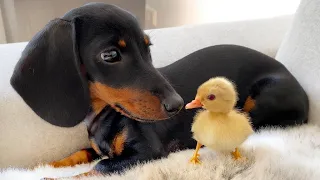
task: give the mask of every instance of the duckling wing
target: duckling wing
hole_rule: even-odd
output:
[[[230,117],[226,116],[224,117],[220,117],[220,119],[216,119],[215,121],[211,121],[211,126],[207,125],[206,135],[203,138],[207,144],[207,148],[208,147],[217,151],[232,151],[238,146],[246,139],[247,135],[247,133],[246,133],[241,132],[243,131],[238,129],[242,127],[243,121],[239,126],[237,121],[233,121]]]
[[[232,111],[231,113],[230,111],[228,125],[229,126],[226,137],[228,137],[230,142],[236,144],[236,146],[239,146],[241,144],[254,132],[252,128],[251,123],[246,115],[241,113],[237,111]]]

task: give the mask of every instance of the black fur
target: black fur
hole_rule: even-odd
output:
[[[94,3],[72,10],[61,19],[53,20],[37,35],[33,39],[26,48],[16,68],[11,80],[13,86],[31,108],[43,119],[53,124],[61,126],[74,126],[84,119],[90,108],[88,82],[99,82],[112,87],[132,87],[153,93],[166,105],[173,106],[177,113],[184,102],[189,102],[194,98],[198,86],[210,78],[216,76],[224,76],[235,82],[239,95],[237,108],[242,109],[246,100],[250,96],[255,100],[256,105],[249,113],[255,130],[268,125],[285,126],[299,125],[307,122],[309,108],[307,95],[298,82],[284,66],[274,59],[252,49],[235,45],[220,45],[205,48],[195,52],[170,65],[156,70],[152,65],[149,47],[143,43],[143,33],[136,20],[131,14],[117,7],[100,3]],[[110,159],[103,160],[96,166],[97,170],[103,173],[120,172],[138,162],[151,160],[167,156],[170,152],[195,147],[190,130],[195,110],[182,110],[176,115],[164,121],[154,121],[158,119],[143,119],[153,121],[153,123],[143,123],[122,115],[108,106],[102,111],[88,127],[89,137],[94,139],[103,155],[110,155],[110,145],[116,134],[124,129],[128,130],[123,151],[120,155],[112,155]],[[100,52],[112,47],[118,49],[122,58],[120,63],[111,64],[98,62]],[[127,41],[127,47],[121,50],[116,44],[120,37]],[[85,67],[88,77],[82,76],[79,68],[82,63]]]

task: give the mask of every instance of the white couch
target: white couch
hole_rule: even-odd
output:
[[[41,162],[43,163],[63,158],[80,149],[89,146],[86,129],[84,123],[72,128],[64,128],[53,126],[42,120],[28,107],[11,87],[9,81],[13,68],[26,44],[27,43],[17,43],[13,44],[0,45],[0,57],[1,61],[0,70],[0,152],[0,168],[12,166],[17,167],[31,167]],[[271,56],[275,57],[278,50],[289,29],[294,16],[283,16],[270,19],[265,19],[249,21],[218,23],[189,26],[150,30],[145,31],[151,36],[153,45],[151,50],[155,66],[158,67],[166,65],[194,51],[204,47],[219,44],[236,44],[246,46],[255,49]],[[286,61],[290,67],[290,61]],[[303,73],[296,74],[303,76]],[[300,76],[299,79],[304,79]]]

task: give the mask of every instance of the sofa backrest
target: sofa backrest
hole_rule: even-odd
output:
[[[295,16],[291,27],[280,48],[276,57],[276,59],[283,63],[294,75],[301,84],[307,93],[309,97],[310,106],[309,121],[310,123],[320,125],[320,55],[320,0],[302,0],[300,5]]]

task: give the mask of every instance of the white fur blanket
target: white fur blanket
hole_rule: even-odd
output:
[[[242,145],[241,151],[248,159],[245,161],[235,161],[228,155],[218,154],[208,149],[204,148],[200,151],[201,165],[194,165],[187,163],[194,150],[187,150],[172,154],[167,158],[140,165],[120,175],[115,175],[103,177],[83,177],[84,180],[108,179],[115,180],[121,179],[130,180],[134,179],[145,180],[160,180],[164,179],[181,180],[193,180],[197,179],[206,180],[222,180],[226,179],[239,180],[269,180],[273,179],[290,180],[320,180],[320,128],[316,126],[307,125],[294,128],[289,128],[285,130],[275,129],[267,129],[253,135]],[[16,180],[20,179],[29,180],[38,180],[44,177],[63,177],[75,175],[90,170],[94,164],[89,165],[81,165],[71,168],[54,169],[50,167],[40,167],[34,170],[14,169],[3,170],[0,175],[0,180]]]

